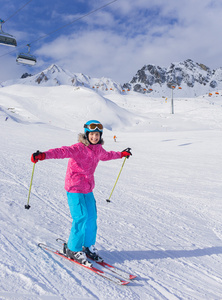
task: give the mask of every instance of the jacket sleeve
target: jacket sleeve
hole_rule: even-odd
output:
[[[100,156],[100,160],[105,161],[110,160],[117,159],[121,158],[121,152],[110,151],[106,151],[103,147],[101,150]]]
[[[76,148],[74,144],[73,146],[64,146],[60,148],[51,149],[47,151],[43,152],[46,154],[46,159],[59,159],[70,158],[74,158],[78,156],[79,150],[77,146]]]

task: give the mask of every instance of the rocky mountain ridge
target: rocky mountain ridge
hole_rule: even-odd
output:
[[[151,64],[145,65],[136,73],[132,80],[122,85],[108,78],[95,78],[79,73],[72,73],[54,64],[36,75],[32,75],[27,73],[23,74],[21,79],[6,81],[1,84],[3,87],[14,84],[19,84],[47,86],[70,85],[76,87],[84,87],[93,89],[97,92],[104,93],[110,92],[125,93],[132,91],[145,94],[148,96],[157,97],[169,97],[172,92],[172,85],[174,88],[174,93],[176,97],[194,97],[219,90],[222,90],[222,68],[220,68],[213,70],[201,63],[195,63],[190,59],[183,62],[173,63],[167,68],[154,65]]]
[[[144,93],[161,94],[166,94],[168,88],[168,94],[172,86],[175,87],[175,92],[180,87],[180,94],[178,91],[177,95],[192,94],[195,96],[213,91],[218,89],[222,89],[222,68],[220,68],[213,70],[201,63],[196,63],[189,59],[185,60],[187,61],[177,63],[173,63],[167,68],[165,68],[149,64],[150,65],[145,65],[139,70],[137,72],[130,82],[124,84],[123,87],[137,92]]]

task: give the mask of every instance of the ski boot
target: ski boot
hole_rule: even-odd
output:
[[[95,261],[99,262],[103,262],[103,259],[98,255],[98,251],[93,244],[92,246],[88,247],[83,247],[83,250],[87,257]]]
[[[70,250],[71,249],[66,248],[66,256],[72,259],[85,266],[90,268],[92,267],[92,263],[87,260],[86,254],[82,251],[75,252]]]

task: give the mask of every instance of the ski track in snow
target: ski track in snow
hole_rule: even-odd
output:
[[[71,219],[64,189],[64,182],[67,160],[49,160],[36,164],[30,201],[31,210],[25,210],[33,165],[30,161],[31,153],[74,143],[85,119],[90,117],[91,106],[87,104],[86,117],[81,114],[81,89],[77,90],[79,103],[75,101],[73,110],[79,112],[71,123],[72,111],[66,119],[67,110],[62,114],[61,103],[57,104],[60,93],[53,103],[50,97],[55,97],[54,88],[47,88],[47,95],[35,88],[35,96],[30,87],[23,87],[24,97],[9,87],[4,89],[0,103],[1,148],[0,163],[0,196],[1,206],[0,217],[1,249],[0,264],[0,299],[97,299],[101,300],[120,299],[138,300],[143,299],[166,300],[182,299],[197,300],[210,299],[217,300],[222,298],[222,233],[221,208],[222,122],[221,105],[217,102],[212,106],[207,99],[175,100],[175,116],[169,114],[170,108],[159,99],[153,99],[138,95],[121,96],[117,95],[106,96],[112,101],[134,114],[139,123],[114,131],[104,130],[105,149],[109,150],[120,151],[127,147],[132,147],[133,156],[127,160],[111,199],[111,203],[105,202],[109,196],[122,164],[120,160],[100,163],[95,173],[96,185],[94,193],[97,200],[98,216],[98,231],[97,246],[105,259],[116,266],[138,276],[130,285],[120,287],[65,260],[39,248],[37,244],[41,242],[61,248],[56,238],[61,237],[67,239],[71,225]],[[101,110],[104,120],[109,113],[108,104],[106,113],[103,102]],[[113,134],[117,135],[117,143],[112,142]],[[7,110],[14,106],[16,113]],[[32,98],[34,107],[27,101]],[[98,97],[97,110],[101,106]],[[82,97],[88,96],[85,89]],[[47,103],[52,103],[48,112]],[[34,101],[39,97],[40,103]]]

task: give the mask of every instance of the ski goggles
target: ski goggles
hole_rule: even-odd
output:
[[[98,129],[100,131],[104,130],[103,129],[103,125],[99,123],[100,124],[96,123],[98,124],[94,123],[92,123],[88,125],[86,124],[85,123],[84,128],[88,128],[90,130],[94,130]]]

